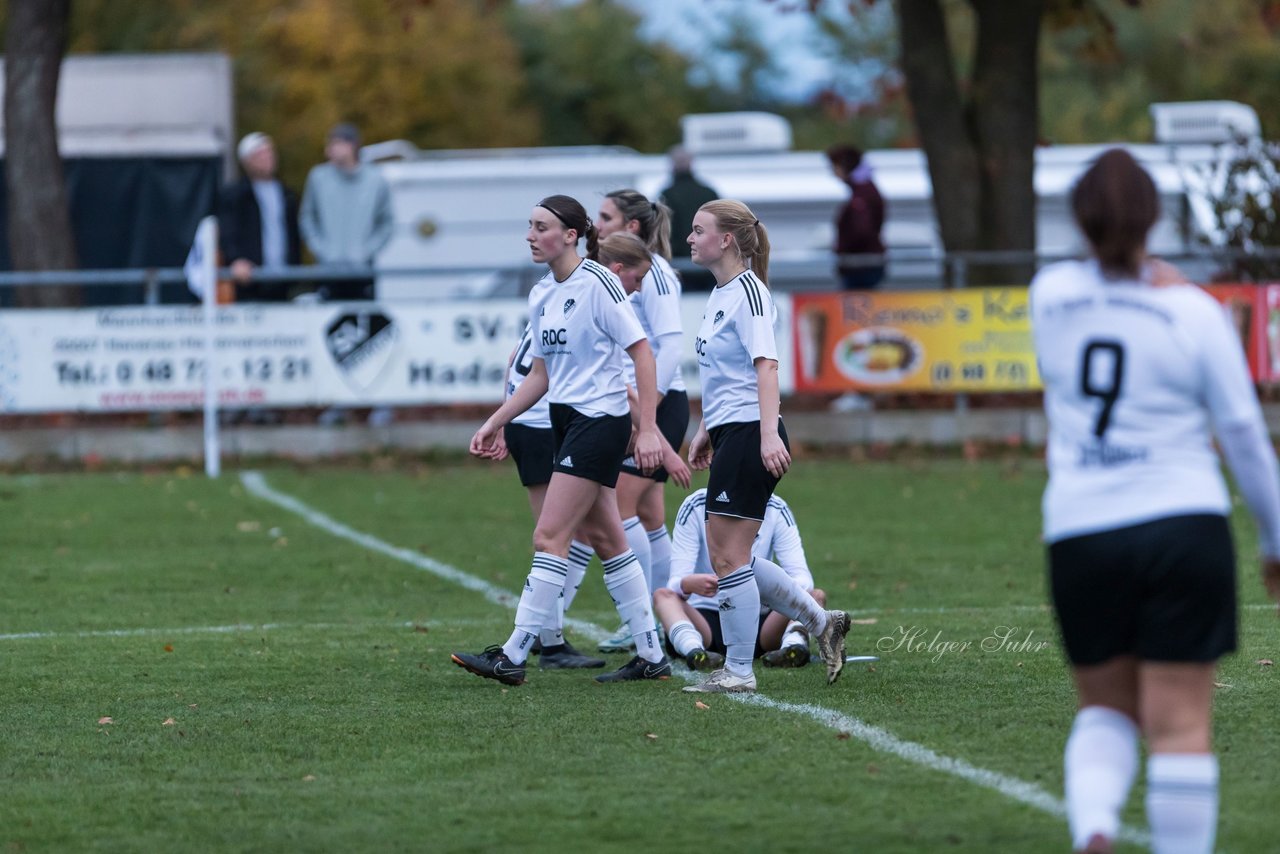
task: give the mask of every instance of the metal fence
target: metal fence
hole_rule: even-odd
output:
[[[935,252],[924,250],[906,250],[877,255],[834,256],[828,253],[779,254],[770,260],[770,286],[781,291],[836,290],[839,286],[835,273],[836,261],[846,268],[886,266],[887,274],[881,290],[939,289],[981,285],[1006,286],[1026,285],[1028,281],[971,281],[971,273],[979,269],[988,275],[993,268],[1028,270],[1075,256],[1022,251]],[[350,265],[255,268],[252,281],[263,283],[289,283],[302,292],[319,289],[327,282],[366,278],[377,280],[381,300],[383,287],[402,281],[414,282],[412,300],[506,297],[524,295],[545,272],[545,267],[531,264],[503,267],[479,264],[455,267],[365,267]],[[90,289],[85,304],[148,305],[196,301],[186,289],[186,277],[182,268],[0,272],[0,306],[13,307],[15,289],[33,287],[69,287]],[[1273,280],[1280,280],[1280,247],[1249,251],[1217,248],[1160,256],[1180,267],[1192,281],[1206,282],[1230,274],[1246,262],[1256,265],[1262,261],[1275,270]],[[672,263],[681,272],[706,272],[683,258]],[[230,269],[221,269],[219,279],[231,280]],[[457,284],[464,281],[474,283],[469,289],[459,291]]]

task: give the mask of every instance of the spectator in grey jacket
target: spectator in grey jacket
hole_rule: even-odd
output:
[[[325,148],[327,162],[314,167],[309,174],[304,188],[299,223],[302,236],[318,263],[326,265],[348,264],[369,268],[377,254],[391,237],[392,219],[389,190],[385,181],[374,168],[359,161],[360,137],[354,125],[344,123],[335,126],[329,133]],[[319,291],[328,299],[372,299],[373,279],[365,274],[348,280],[322,282]]]

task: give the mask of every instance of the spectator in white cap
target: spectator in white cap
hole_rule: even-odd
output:
[[[360,136],[355,125],[344,123],[333,126],[328,135],[325,148],[327,162],[314,167],[309,174],[304,188],[300,224],[302,235],[318,263],[328,265],[352,265],[366,268],[372,266],[374,258],[391,237],[392,215],[388,185],[376,169],[359,161]],[[322,294],[331,299],[370,299],[373,295],[371,274],[359,273],[348,280],[327,282],[321,286]]]
[[[252,132],[243,137],[236,149],[243,173],[240,179],[223,190],[218,202],[219,244],[223,263],[230,267],[236,290],[236,301],[284,301],[288,288],[286,283],[255,281],[254,271],[300,264],[299,202],[297,194],[282,185],[277,176],[277,155],[271,136],[260,132]]]

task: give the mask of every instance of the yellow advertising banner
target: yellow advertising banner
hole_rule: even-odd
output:
[[[798,294],[793,297],[793,336],[797,392],[888,391],[985,392],[1037,390],[1041,388],[1032,339],[1027,288],[978,288],[957,290],[895,293],[865,292]]]

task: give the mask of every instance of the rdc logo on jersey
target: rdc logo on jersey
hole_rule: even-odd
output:
[[[714,317],[713,322],[713,326],[717,326],[723,321],[724,317],[724,311],[718,311]]]
[[[576,301],[570,297],[564,304],[563,309],[563,313],[566,319],[570,316],[576,307]]]

